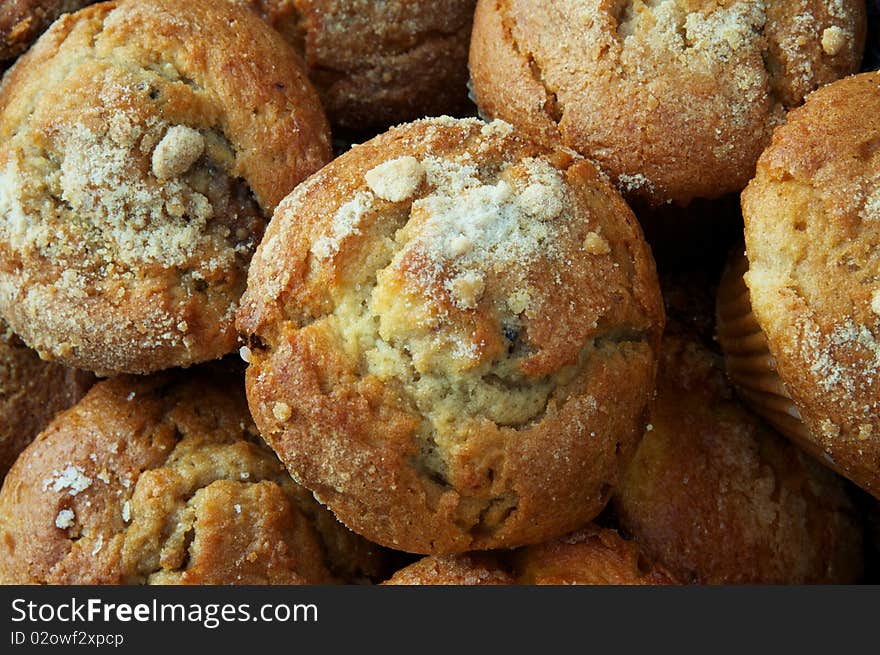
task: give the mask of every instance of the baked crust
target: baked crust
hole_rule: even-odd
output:
[[[583,0],[567,2],[536,2],[529,0],[480,0],[476,11],[470,54],[470,69],[478,105],[485,115],[505,119],[544,142],[560,141],[594,160],[613,177],[626,198],[656,206],[671,201],[682,206],[695,198],[714,198],[743,189],[754,173],[755,162],[788,108],[799,104],[809,91],[859,69],[866,29],[865,2],[820,0],[751,2],[731,0],[666,0],[659,2],[608,0]]]
[[[621,528],[636,541],[649,559],[662,562],[679,580],[701,584],[852,584],[859,581],[863,566],[862,520],[847,494],[845,482],[769,428],[738,402],[724,377],[721,357],[700,344],[688,330],[668,326],[662,346],[656,398],[652,404],[649,429],[614,495],[613,504]]]
[[[878,257],[880,200],[880,73],[865,73],[830,84],[809,97],[804,107],[790,113],[788,122],[775,133],[773,143],[761,157],[756,176],[742,195],[749,272],[745,274],[752,311],[766,338],[776,371],[818,451],[824,454],[836,469],[876,496],[880,493],[880,316],[880,261]]]
[[[663,310],[653,261],[632,211],[592,164],[568,152],[547,150],[517,137],[508,124],[446,117],[403,125],[345,153],[297,188],[279,207],[253,262],[238,324],[249,340],[248,399],[259,430],[295,476],[355,531],[396,549],[435,554],[514,546],[545,541],[583,525],[602,509],[642,430],[645,404],[651,392]]]
[[[303,35],[304,55],[311,79],[320,91],[327,114],[334,125],[350,130],[384,129],[398,123],[424,117],[466,112],[471,105],[467,91],[468,73],[467,62],[475,0],[391,0],[380,2],[365,0],[294,0],[301,16],[300,29]]]
[[[0,497],[0,581],[4,584],[322,584],[384,576],[382,550],[349,532],[292,480],[272,452],[262,443],[249,416],[241,379],[218,368],[142,377],[122,376],[97,384],[80,403],[57,418],[23,453],[6,478]]]
[[[0,320],[0,483],[20,453],[47,425],[54,416],[78,402],[95,382],[94,376],[90,373],[42,361],[34,351],[27,347]]]
[[[64,13],[73,12],[95,2],[95,0],[4,0],[3,10],[0,14],[0,70],[3,62],[11,59],[25,51],[52,22]]]
[[[616,531],[590,525],[559,540],[506,552],[475,553],[441,556],[428,556],[397,572],[383,584],[394,585],[671,585],[679,584],[663,566],[650,564],[642,557],[636,544],[623,539]]]
[[[134,0],[104,3],[62,17],[7,74],[0,92],[0,309],[16,333],[43,356],[103,374],[126,372],[144,373],[217,358],[235,349],[234,313],[245,285],[248,262],[276,204],[301,180],[331,157],[328,128],[317,98],[289,45],[250,13],[231,4],[208,1]]]

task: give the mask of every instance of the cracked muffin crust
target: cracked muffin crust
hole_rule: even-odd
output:
[[[90,373],[42,361],[36,352],[25,346],[11,330],[0,321],[0,483],[20,453],[46,426],[55,415],[77,403],[95,382],[95,378]]]
[[[756,176],[742,195],[747,259],[731,266],[719,292],[719,332],[730,374],[754,408],[820,460],[880,498],[880,236],[880,72],[856,75],[826,86],[810,96],[804,106],[791,113],[787,124],[777,130],[771,145],[761,157]],[[781,416],[774,411],[782,406],[786,411]]]
[[[4,61],[10,60],[26,50],[52,22],[65,13],[73,12],[95,2],[97,0],[5,0],[0,15],[0,70]]]
[[[348,531],[304,489],[293,482],[273,453],[262,443],[249,416],[241,378],[226,374],[218,367],[140,377],[122,376],[97,384],[81,402],[57,418],[24,452],[8,475],[0,494],[0,582],[7,584],[319,584],[365,580],[385,576],[382,550]]]
[[[428,556],[395,573],[384,585],[673,585],[678,583],[673,576],[660,565],[652,565],[645,560],[634,543],[621,538],[616,531],[591,525],[556,541],[505,552],[475,553],[441,556]]]
[[[483,114],[508,120],[543,142],[559,141],[596,161],[612,177],[627,198],[655,206],[670,201],[683,206],[695,198],[714,198],[743,189],[754,173],[755,162],[788,109],[801,103],[808,92],[858,69],[865,40],[865,3],[860,0],[567,0],[558,3],[520,0],[480,0],[476,11],[470,56],[471,76],[478,104]]]
[[[517,137],[508,123],[443,117],[403,125],[347,152],[303,183],[280,204],[254,259],[237,324],[249,338],[247,380],[249,404],[262,435],[294,475],[354,531],[398,550],[432,554],[515,546],[548,540],[582,526],[602,510],[642,431],[645,405],[652,389],[663,312],[653,260],[632,211],[594,166],[570,151],[548,150]]]
[[[633,537],[648,558],[662,562],[682,582],[701,584],[852,584],[859,581],[863,564],[863,522],[847,493],[845,482],[780,436],[738,402],[724,376],[722,358],[704,347],[688,329],[667,326],[661,353],[656,397],[652,403],[649,428],[614,494],[613,505],[622,531]]]
[[[229,2],[144,0],[102,3],[62,17],[8,73],[0,90],[0,310],[16,333],[45,357],[103,374],[144,373],[217,358],[235,349],[234,313],[245,285],[247,265],[275,205],[301,180],[331,158],[327,124],[316,95],[288,44],[253,15]]]

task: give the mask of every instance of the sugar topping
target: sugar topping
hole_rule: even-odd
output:
[[[874,188],[869,190],[862,209],[859,214],[861,219],[868,221],[880,221],[880,179],[876,179],[871,182],[875,185]]]
[[[835,391],[851,396],[861,389],[863,385],[871,385],[880,371],[880,343],[869,328],[848,318],[833,327],[829,335],[823,336],[818,326],[810,318],[803,318],[800,322],[801,331],[800,346],[801,355],[809,364],[810,370],[820,386],[827,392]],[[837,355],[843,351],[852,352],[858,359],[852,364],[847,364],[848,359]]]
[[[55,470],[52,474],[52,478],[44,479],[42,487],[43,492],[49,490],[55,492],[59,492],[67,489],[70,496],[75,496],[92,485],[92,479],[85,475],[84,469],[78,466],[70,465],[60,471]]]
[[[376,197],[370,192],[360,191],[351,200],[341,206],[334,215],[330,228],[330,233],[319,237],[311,247],[312,254],[321,259],[328,259],[334,256],[339,251],[342,241],[348,237],[360,234],[359,224],[366,214],[373,206]]]
[[[425,172],[418,160],[411,156],[403,156],[383,163],[369,170],[365,175],[365,179],[369,187],[377,197],[392,202],[400,202],[409,198],[414,194],[424,179]]]
[[[645,189],[653,193],[655,188],[653,182],[643,174],[639,173],[634,174],[620,173],[617,178],[617,188],[623,193],[631,193],[641,189]]]
[[[444,283],[456,305],[463,309],[475,308],[484,288],[486,270],[509,271],[513,266],[525,264],[540,256],[555,256],[554,231],[549,224],[562,214],[565,203],[565,184],[560,172],[546,161],[534,158],[523,161],[525,180],[508,181],[503,174],[495,183],[482,183],[475,165],[427,156],[422,163],[429,183],[436,191],[413,203],[412,212],[422,220],[419,236],[414,245],[436,263],[452,264],[456,273]]]
[[[876,289],[873,293],[871,300],[871,309],[875,314],[880,315],[880,289]]]

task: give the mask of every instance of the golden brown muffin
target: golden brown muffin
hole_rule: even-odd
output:
[[[59,19],[7,75],[0,91],[0,309],[15,332],[45,357],[101,373],[148,372],[217,358],[235,349],[234,313],[245,285],[247,265],[275,205],[302,179],[330,158],[328,128],[316,96],[288,44],[251,13],[230,4],[209,1],[133,0],[98,4]]]
[[[105,584],[322,584],[381,576],[382,550],[349,532],[292,480],[272,452],[261,442],[249,416],[241,378],[225,375],[219,368],[141,377],[122,376],[97,384],[80,403],[57,418],[24,452],[6,478],[0,497],[0,583]]]
[[[260,432],[296,477],[355,531],[398,550],[434,554],[507,547],[544,541],[582,526],[602,509],[643,428],[644,407],[651,392],[663,312],[653,261],[632,211],[593,165],[570,152],[547,150],[517,137],[507,123],[443,117],[403,125],[345,153],[297,188],[278,208],[252,265],[238,324],[250,340],[247,395]]]
[[[650,427],[613,498],[620,526],[632,536],[650,559],[662,562],[680,580],[704,584],[841,584],[858,582],[863,566],[862,522],[846,491],[844,481],[782,438],[738,403],[724,377],[721,358],[696,341],[687,331],[666,329],[661,355],[657,396],[652,406]]]
[[[437,555],[427,556],[398,571],[388,580],[381,584],[386,585],[409,586],[422,585],[464,585],[468,586],[487,585],[509,585],[516,584],[516,579],[496,552],[475,552],[450,555]]]
[[[397,572],[383,584],[390,585],[670,585],[678,584],[674,577],[660,565],[651,565],[642,557],[636,545],[621,538],[616,531],[589,526],[559,540],[506,552],[476,553],[442,556],[429,556]]]
[[[810,96],[803,108],[791,113],[787,124],[776,131],[773,142],[760,159],[757,174],[742,196],[747,257],[743,306],[741,271],[731,270],[719,296],[719,334],[726,351],[730,375],[755,403],[756,412],[768,410],[761,398],[791,398],[789,417],[794,426],[780,425],[805,448],[874,495],[880,494],[880,275],[880,73],[864,73],[829,85]]]
[[[77,403],[95,382],[94,376],[89,373],[42,361],[34,350],[27,348],[0,320],[0,483],[20,453],[46,426],[55,415]]]
[[[713,198],[742,189],[754,173],[755,162],[788,108],[799,104],[809,91],[858,69],[865,40],[865,3],[860,0],[568,0],[562,1],[480,0],[476,11],[470,54],[470,70],[478,104],[483,114],[508,120],[543,142],[559,141],[596,160],[614,179],[627,198],[656,206],[669,201],[683,205],[695,198]]]
[[[0,14],[0,70],[4,61],[14,58],[27,49],[52,22],[64,13],[73,12],[95,2],[95,0],[4,0]]]
[[[468,96],[468,52],[475,0],[293,0],[300,13],[300,28],[304,42],[304,54],[310,78],[320,91],[327,114],[334,125],[351,130],[383,129],[394,124],[423,117],[466,112],[471,105]]]
[[[277,31],[301,54],[303,49],[304,36],[300,26],[300,15],[296,5],[296,0],[227,0],[256,12],[262,19]]]

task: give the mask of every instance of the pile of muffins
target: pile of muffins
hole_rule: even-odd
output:
[[[0,13],[0,219],[0,584],[847,584],[875,582],[880,531],[880,140],[879,3],[856,0],[441,0],[120,0],[112,2],[15,0]]]

